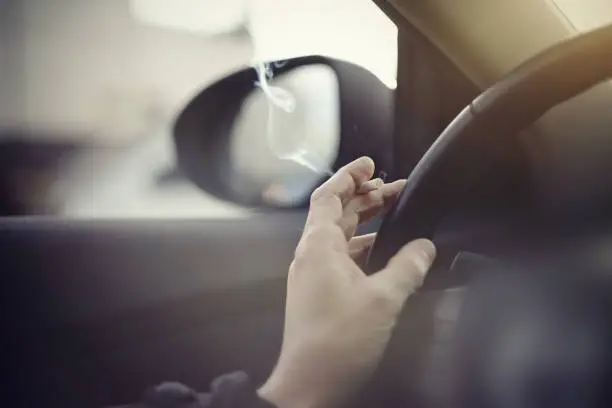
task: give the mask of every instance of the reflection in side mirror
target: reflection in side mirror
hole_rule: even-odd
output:
[[[337,157],[340,141],[340,103],[338,79],[333,69],[327,65],[316,64],[296,68],[270,81],[270,85],[281,88],[292,94],[295,99],[295,110],[288,112],[270,105],[266,96],[262,90],[254,86],[253,91],[245,98],[230,134],[229,147],[229,189],[244,202],[262,201],[272,207],[292,207],[305,202],[312,191],[325,176],[326,171],[315,171],[311,168],[330,169]],[[309,167],[285,158],[299,149],[314,166]]]

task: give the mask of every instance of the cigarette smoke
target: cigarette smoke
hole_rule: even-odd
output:
[[[282,143],[284,135],[280,135],[276,130],[276,124],[278,115],[290,115],[294,113],[298,106],[294,95],[289,91],[278,86],[271,85],[270,81],[274,78],[274,68],[280,69],[286,65],[287,61],[278,61],[270,63],[264,62],[257,58],[257,51],[254,40],[254,50],[255,60],[253,67],[257,74],[257,80],[253,86],[260,88],[266,98],[268,106],[268,115],[266,123],[266,139],[269,147],[275,156],[280,159],[292,161],[305,167],[318,174],[322,174],[333,175],[332,171],[324,162],[320,155],[308,147],[308,140],[302,140],[291,144],[290,148],[287,148],[286,143]],[[249,24],[248,30],[252,38],[254,35],[251,24]]]

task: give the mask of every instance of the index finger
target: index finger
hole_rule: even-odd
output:
[[[374,163],[372,159],[368,157],[361,157],[338,170],[331,178],[315,190],[311,196],[310,207],[307,224],[317,224],[322,223],[335,224],[339,224],[342,217],[344,204],[354,196],[358,188],[372,177],[374,170]]]

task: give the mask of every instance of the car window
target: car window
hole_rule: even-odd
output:
[[[209,194],[178,171],[172,131],[175,118],[193,97],[220,79],[260,61],[280,61],[306,55],[324,55],[353,63],[369,71],[390,89],[395,86],[397,61],[397,27],[369,0],[288,0],[281,2],[266,0],[179,0],[171,2],[160,0],[56,0],[8,0],[3,2],[0,29],[0,96],[1,215],[46,214],[67,217],[178,217],[229,218],[249,216],[253,209]],[[292,192],[277,182],[265,193],[274,199]],[[267,163],[262,159],[250,172],[264,172]],[[311,185],[314,179],[300,176],[304,185]],[[327,145],[337,146],[338,140],[326,140]],[[250,153],[243,145],[241,155]],[[289,134],[290,124],[282,128]],[[334,156],[333,149],[324,156]]]

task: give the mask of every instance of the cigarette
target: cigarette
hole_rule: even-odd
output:
[[[383,180],[379,178],[377,178],[368,181],[362,184],[361,185],[357,190],[357,194],[366,194],[379,188],[384,184]]]

